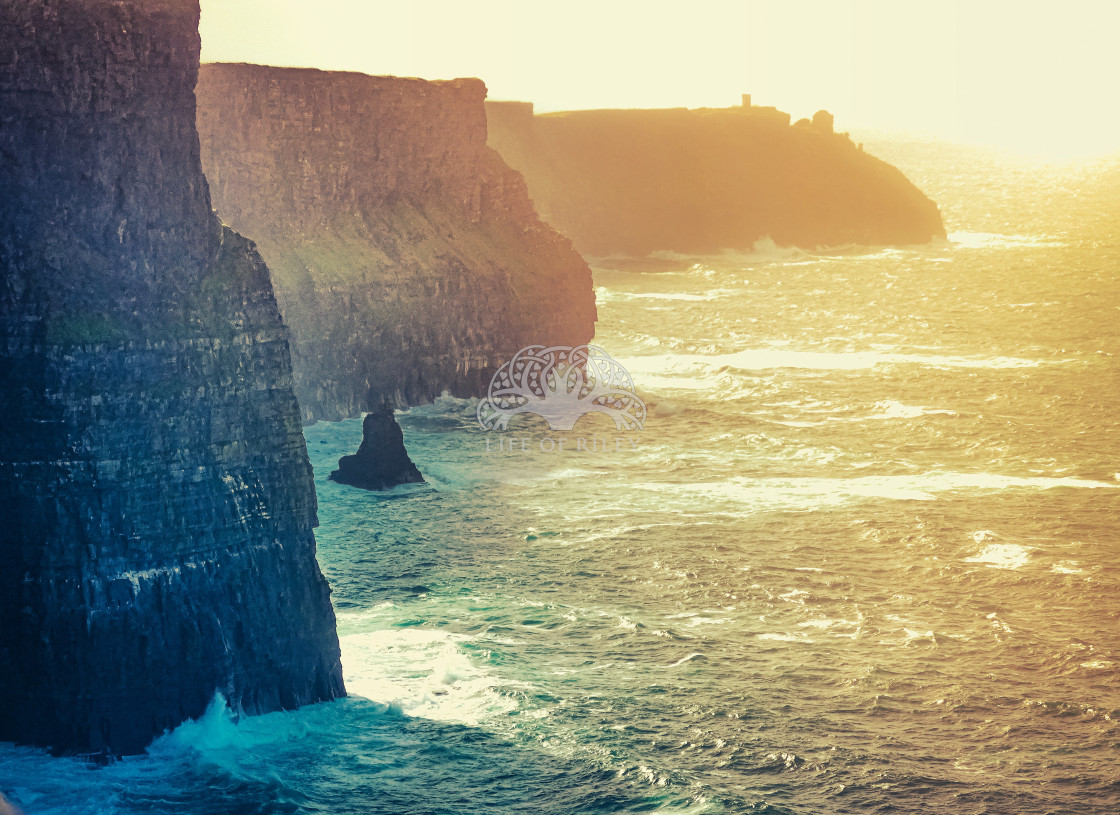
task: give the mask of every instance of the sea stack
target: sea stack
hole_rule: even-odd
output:
[[[404,443],[402,430],[394,417],[392,408],[387,402],[367,415],[363,422],[363,439],[356,454],[342,457],[339,461],[339,469],[332,471],[329,477],[333,481],[369,490],[385,490],[401,484],[423,482],[423,477],[408,455]]]
[[[270,268],[280,308],[291,330],[295,388],[305,423],[357,417],[388,399],[396,406],[424,403],[447,391],[462,397],[483,395],[494,371],[523,347],[534,344],[578,346],[592,340],[596,312],[591,270],[569,240],[538,218],[522,178],[487,146],[486,87],[478,78],[438,81],[238,64],[202,65],[198,91],[202,159],[218,213],[227,224],[253,237]]]
[[[330,592],[315,559],[316,500],[292,382],[288,342],[265,267],[253,244],[217,221],[199,159],[194,90],[199,59],[198,0],[0,0],[0,155],[0,422],[0,739],[47,746],[58,752],[122,754],[141,752],[155,735],[203,712],[217,691],[237,710],[254,714],[334,698],[344,693]]]
[[[489,142],[524,178],[537,211],[588,256],[644,256],[659,250],[693,254],[752,249],[756,241],[767,237],[780,244],[812,248],[858,244],[885,245],[918,244],[946,236],[938,208],[896,168],[864,152],[846,134],[833,132],[833,115],[824,110],[791,126],[790,115],[771,107],[753,106],[747,94],[742,106],[713,109],[592,110],[534,115],[531,103],[488,101]]]

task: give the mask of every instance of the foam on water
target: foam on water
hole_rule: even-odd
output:
[[[1034,235],[1012,235],[984,232],[962,232],[949,233],[948,239],[951,243],[961,248],[968,249],[1008,248],[1031,247],[1055,247],[1063,245],[1055,239]]]
[[[713,290],[702,294],[655,292],[631,293],[618,294],[612,295],[616,299],[691,302],[709,302],[727,297],[729,293]]]
[[[785,368],[798,369],[848,371],[871,369],[883,365],[913,365],[942,368],[963,368],[1000,369],[1030,368],[1055,362],[1004,356],[995,356],[982,358],[944,355],[889,353],[874,351],[825,352],[792,350],[777,348],[762,348],[715,355],[683,354],[665,354],[625,357],[621,359],[639,386],[651,386],[645,375],[659,376],[663,382],[670,377],[707,385],[699,377],[723,370],[754,371]],[[699,387],[697,383],[682,387]]]
[[[987,545],[977,554],[964,558],[964,562],[980,563],[993,568],[1006,569],[1018,569],[1028,564],[1032,556],[1032,548],[1027,546],[1008,543],[1000,543]]]
[[[796,247],[780,246],[768,236],[754,242],[752,250],[748,252],[728,249],[721,253],[712,255],[688,255],[666,250],[653,251],[649,256],[652,260],[681,262],[686,265],[691,263],[693,270],[704,267],[704,263],[693,263],[698,257],[703,258],[709,263],[717,261],[722,264],[737,264],[767,262],[785,262],[802,258],[808,255],[805,251]]]
[[[986,473],[939,473],[885,476],[859,476],[847,478],[733,478],[709,483],[644,482],[631,484],[632,489],[657,495],[660,502],[694,505],[702,499],[712,502],[716,508],[721,500],[748,507],[773,509],[780,507],[811,507],[843,504],[867,498],[882,498],[907,501],[933,501],[942,493],[961,491],[1043,490],[1063,488],[1113,491],[1120,488],[1113,483],[1070,477],[1025,477]]]
[[[340,637],[346,686],[350,694],[386,704],[405,715],[478,726],[491,718],[505,716],[517,708],[516,699],[497,693],[498,679],[474,663],[463,647],[470,637],[424,628],[400,628],[348,634]]]
[[[876,403],[875,407],[879,412],[867,417],[868,420],[885,419],[913,419],[921,416],[938,415],[958,416],[956,411],[944,409],[937,409],[920,406],[907,405],[894,400],[884,400]]]

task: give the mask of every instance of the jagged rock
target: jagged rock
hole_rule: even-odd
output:
[[[592,256],[624,255],[643,256],[658,250],[699,253],[752,249],[755,242],[767,236],[779,244],[812,247],[850,244],[916,244],[946,235],[937,207],[896,168],[859,150],[846,136],[829,133],[831,116],[819,111],[809,126],[789,126],[790,114],[764,107],[713,109],[594,110],[533,115],[530,108],[488,102],[489,142],[526,180],[533,202],[543,218],[572,239],[579,251]]]
[[[369,490],[385,490],[401,484],[423,482],[423,477],[407,453],[403,439],[403,433],[393,414],[391,406],[387,403],[366,415],[363,424],[363,439],[356,454],[339,458],[339,469],[332,471],[329,477],[333,481]]]
[[[251,243],[217,222],[199,162],[193,90],[199,57],[197,0],[0,0],[0,190],[0,572],[0,739],[48,746],[59,752],[137,753],[159,732],[202,714],[217,690],[247,714],[288,708],[344,694],[330,590],[315,561],[316,498],[293,391],[288,344],[264,264]]]
[[[538,219],[523,180],[486,143],[485,85],[478,79],[436,81],[248,65],[205,65],[197,87],[202,158],[220,216],[234,228],[253,236],[271,269],[278,302],[291,331],[295,386],[305,422],[355,417],[388,398],[397,406],[426,402],[447,390],[458,396],[482,396],[493,372],[526,344],[581,345],[593,337],[595,310],[591,270],[566,238]]]

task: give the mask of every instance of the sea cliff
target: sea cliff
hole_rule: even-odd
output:
[[[532,103],[488,102],[489,142],[525,179],[539,215],[572,239],[578,249],[589,256],[644,255],[661,249],[685,253],[711,253],[727,249],[748,250],[760,239],[768,237],[779,244],[812,248],[850,244],[918,244],[946,235],[937,206],[894,167],[870,155],[845,135],[833,132],[832,116],[825,111],[791,125],[789,115],[771,108],[752,106],[747,96],[743,106],[721,109],[594,110],[534,115]]]
[[[397,406],[426,402],[446,389],[459,396],[481,395],[494,370],[526,344],[585,344],[594,334],[595,305],[590,270],[569,240],[537,218],[522,178],[486,145],[485,85],[477,79],[434,81],[312,70],[223,64],[202,66],[197,92],[203,163],[219,215],[234,228],[253,237],[271,270],[279,306],[291,330],[295,388],[305,422],[353,417],[388,400]]]
[[[264,264],[251,243],[217,221],[200,164],[193,91],[199,60],[198,0],[0,0],[0,271],[0,604],[0,739],[48,746],[59,752],[135,753],[166,728],[202,713],[217,691],[237,710],[254,713],[296,706],[344,694],[329,589],[315,561],[316,501],[292,383],[288,342]]]

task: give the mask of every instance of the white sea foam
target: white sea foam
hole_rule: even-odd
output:
[[[704,271],[706,266],[717,263],[721,265],[766,262],[779,262],[799,259],[807,257],[807,253],[800,248],[779,246],[771,237],[767,236],[754,242],[751,251],[729,249],[714,255],[694,255],[682,254],[668,250],[658,250],[650,253],[649,257],[654,260],[686,263],[691,264],[693,272],[698,269]],[[698,259],[707,262],[695,263]]]
[[[345,680],[349,693],[386,704],[409,716],[476,725],[491,717],[504,715],[517,708],[516,700],[497,692],[499,678],[475,664],[463,647],[472,638],[444,631],[413,627],[355,633],[340,637]]]
[[[1004,543],[988,544],[980,553],[964,558],[964,562],[979,563],[994,568],[1013,570],[1025,566],[1031,559],[1033,548],[1018,544]]]
[[[839,618],[816,618],[797,623],[798,627],[809,628],[828,633],[836,637],[854,639],[861,635],[861,621]]]
[[[731,618],[726,617],[718,618],[699,616],[693,616],[688,619],[687,625],[691,627],[706,625],[722,625],[731,622]]]
[[[1075,561],[1061,561],[1052,566],[1051,571],[1058,574],[1084,574],[1084,569]]]
[[[695,390],[713,387],[712,377],[725,372],[743,372],[780,369],[827,370],[866,370],[882,365],[913,365],[936,368],[989,369],[1013,369],[1038,367],[1044,364],[1057,364],[1063,360],[1044,361],[1005,356],[975,357],[949,355],[863,351],[838,352],[793,350],[782,348],[758,348],[711,355],[676,353],[630,356],[619,359],[634,378],[637,385],[643,388],[673,387]],[[909,409],[902,405],[893,410]],[[896,418],[890,414],[884,418]]]
[[[237,726],[238,721],[222,694],[217,692],[202,716],[184,722],[155,741],[148,752],[158,756],[190,751],[206,752],[229,748],[243,749],[250,746],[250,734]]]
[[[728,293],[724,291],[713,290],[703,294],[644,292],[614,292],[613,299],[626,300],[648,300],[694,302],[708,302],[727,297]]]
[[[959,247],[970,249],[1012,247],[1048,247],[1063,246],[1061,242],[1048,237],[1024,235],[1009,235],[986,232],[966,232],[962,231],[949,234],[948,238],[951,243]]]
[[[870,419],[909,419],[927,415],[947,415],[954,416],[958,414],[954,411],[943,409],[937,409],[920,406],[907,405],[893,400],[884,400],[876,403],[875,407],[879,412],[865,418]]]
[[[695,652],[678,660],[670,665],[669,667],[677,667],[698,658],[702,659],[705,656],[699,652]]]
[[[632,485],[634,490],[649,493],[659,507],[677,501],[692,506],[701,499],[713,506],[721,501],[738,506],[761,508],[839,505],[863,498],[880,498],[927,501],[936,500],[939,493],[957,491],[1044,490],[1065,488],[1115,490],[1120,488],[1116,483],[1066,477],[1022,477],[988,473],[933,472],[924,474],[835,478],[756,478],[738,477],[706,483],[639,482]]]
[[[936,637],[933,631],[928,629],[924,630],[907,628],[903,628],[903,636],[902,645],[906,646],[916,644],[925,643],[937,645]]]
[[[776,632],[759,633],[756,638],[760,640],[783,642],[812,643],[813,641],[803,632],[784,633]]]

